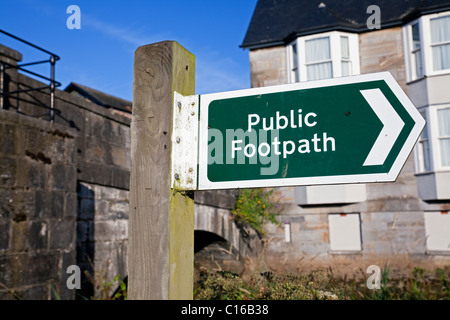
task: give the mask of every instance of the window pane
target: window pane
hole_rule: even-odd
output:
[[[445,109],[439,109],[437,112],[438,120],[440,144],[441,160],[441,166],[450,166],[450,107]]]
[[[310,65],[307,66],[307,80],[318,80],[331,78],[333,77],[332,72],[332,64],[331,62],[327,62],[325,63],[321,63]]]
[[[419,50],[415,52],[414,51],[413,57],[414,55],[415,65],[416,77],[422,77],[423,75],[423,69],[422,62],[421,51]]]
[[[412,30],[413,46],[413,50],[420,48],[420,39],[419,26],[416,22],[416,24],[412,25]]]
[[[311,62],[327,60],[331,58],[329,37],[325,37],[323,38],[313,39],[305,42],[306,58],[306,63],[311,63]]]
[[[430,169],[430,161],[429,148],[429,144],[427,140],[425,140],[420,142],[421,149],[423,160],[423,170],[425,171],[429,171]]]
[[[350,62],[348,61],[342,61],[342,76],[346,76],[350,75],[351,71],[350,73]]]
[[[430,24],[431,32],[432,43],[438,43],[443,42],[450,41],[450,16],[445,16],[447,17],[443,17],[430,20]]]
[[[450,137],[450,108],[445,108],[443,109],[438,109],[437,111],[439,130],[439,137]]]
[[[428,126],[426,123],[425,127],[422,132],[419,141],[419,150],[420,156],[418,160],[420,162],[419,165],[420,171],[428,171],[431,169],[430,166],[430,154],[428,138]],[[425,112],[421,112],[422,117],[426,120],[426,114]]]
[[[444,166],[450,166],[450,138],[446,139],[444,139],[440,140],[441,162],[441,165]]]
[[[444,44],[446,45],[441,45],[435,46],[432,48],[433,52],[433,66],[435,71],[439,70],[450,69],[450,44]]]
[[[415,70],[415,74],[416,78],[422,77],[423,75],[422,57],[421,54],[421,45],[420,41],[419,24],[417,23],[411,26],[412,34],[412,38],[413,44],[412,53],[414,61]]]
[[[292,67],[293,69],[297,68],[297,64],[298,60],[297,55],[297,47],[295,43],[293,46],[292,44]]]
[[[342,59],[350,59],[349,48],[349,44],[348,37],[341,36],[341,55]]]
[[[430,20],[431,35],[432,43],[433,44],[445,43],[444,44],[438,45],[433,46],[433,66],[435,71],[440,70],[446,69],[450,69],[450,44],[444,42],[450,42],[450,16],[445,16],[447,17],[443,17]]]

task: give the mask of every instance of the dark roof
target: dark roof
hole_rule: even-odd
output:
[[[450,10],[450,0],[445,0],[258,0],[256,7],[241,47],[246,48],[253,48],[273,46],[289,42],[298,36],[306,35],[335,30],[361,33],[371,31],[366,27],[367,19],[372,15],[366,11],[370,5],[376,5],[380,7],[381,15],[381,28],[386,28],[404,24],[424,14]]]
[[[78,94],[94,103],[107,108],[113,108],[122,111],[126,112],[131,113],[132,102],[124,99],[119,98],[103,92],[85,86],[77,83],[72,82],[63,90],[72,94]]]

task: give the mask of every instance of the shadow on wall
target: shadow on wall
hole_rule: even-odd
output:
[[[77,253],[76,262],[81,271],[81,289],[77,290],[76,295],[76,300],[87,298],[94,295],[94,286],[86,275],[86,271],[91,274],[95,273],[93,264],[95,256],[95,192],[79,182],[77,184],[78,203],[77,216],[77,232],[76,251]]]
[[[202,269],[217,270],[226,270],[237,274],[242,275],[245,269],[245,264],[243,258],[235,248],[228,241],[216,234],[211,232],[199,230],[194,230],[194,263],[195,271],[194,280],[197,281],[199,274]]]

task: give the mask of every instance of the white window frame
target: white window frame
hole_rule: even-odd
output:
[[[441,148],[440,139],[443,138],[439,136],[439,129],[438,110],[442,109],[446,109],[450,108],[450,104],[445,104],[441,105],[424,107],[425,108],[418,110],[425,113],[427,124],[423,130],[428,130],[428,143],[430,162],[430,166],[429,170],[424,170],[423,163],[423,159],[420,148],[419,143],[421,138],[419,138],[418,142],[415,148],[415,155],[414,155],[417,160],[415,164],[417,174],[435,172],[446,172],[450,171],[450,166],[443,166],[441,159]]]
[[[350,61],[350,75],[356,75],[360,74],[359,42],[358,36],[357,34],[335,31],[299,37],[286,46],[287,54],[287,64],[289,72],[287,72],[288,79],[287,80],[289,84],[295,82],[295,75],[291,73],[293,69],[292,56],[292,46],[294,43],[297,47],[297,53],[298,79],[300,82],[307,81],[307,69],[305,43],[307,41],[327,37],[330,39],[330,44],[332,68],[332,72],[333,78],[340,77],[342,76],[342,61]],[[348,38],[350,60],[343,60],[341,56],[341,36],[344,36]]]
[[[442,70],[434,71],[433,64],[433,58],[431,36],[430,20],[443,17],[450,15],[450,11],[442,12],[423,16],[410,22],[404,26],[402,31],[403,35],[404,53],[405,57],[407,82],[412,82],[423,78],[427,76],[441,75],[450,73],[450,68]],[[415,63],[413,55],[412,30],[412,26],[417,23],[419,24],[420,45],[423,75],[419,77],[415,74]]]
[[[415,148],[415,157],[417,160],[415,163],[416,173],[419,174],[423,173],[440,172],[446,172],[450,171],[450,166],[443,166],[441,159],[441,152],[439,131],[438,110],[442,109],[446,109],[450,108],[450,104],[445,104],[441,105],[437,105],[425,107],[418,110],[424,113],[427,121],[427,125],[425,126],[424,130],[428,130],[428,138],[429,150],[430,166],[429,170],[424,170],[423,163],[423,159],[420,148],[419,143],[421,138],[419,138],[418,142]]]
[[[424,173],[433,172],[434,168],[433,158],[432,151],[430,134],[429,129],[429,110],[428,108],[422,108],[418,110],[424,117],[427,123],[423,131],[426,131],[427,135],[428,148],[428,152],[429,168],[425,168],[425,162],[423,154],[423,145],[422,141],[424,141],[423,136],[423,132],[419,138],[415,148],[415,160],[416,158],[415,165],[416,173]]]
[[[431,106],[429,107],[430,123],[431,121],[430,129],[432,144],[431,150],[432,156],[432,160],[435,170],[433,171],[450,171],[450,166],[443,166],[441,159],[441,149],[440,144],[439,127],[438,114],[438,110],[442,109],[446,109],[450,108],[450,104],[445,104],[447,105]]]
[[[298,45],[296,41],[295,41],[289,45],[288,48],[289,51],[287,55],[289,60],[288,62],[288,66],[289,70],[288,75],[289,79],[293,79],[292,83],[293,82],[297,82],[298,76],[299,65],[298,64]],[[296,53],[297,51],[296,57],[294,57],[294,47],[296,48]],[[297,59],[296,63],[294,62],[295,58],[297,58]]]

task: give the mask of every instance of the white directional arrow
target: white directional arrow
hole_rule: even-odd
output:
[[[364,163],[363,166],[383,165],[398,137],[404,125],[405,124],[389,102],[380,89],[371,89],[369,90],[362,90],[360,91],[382,123],[383,127]]]

